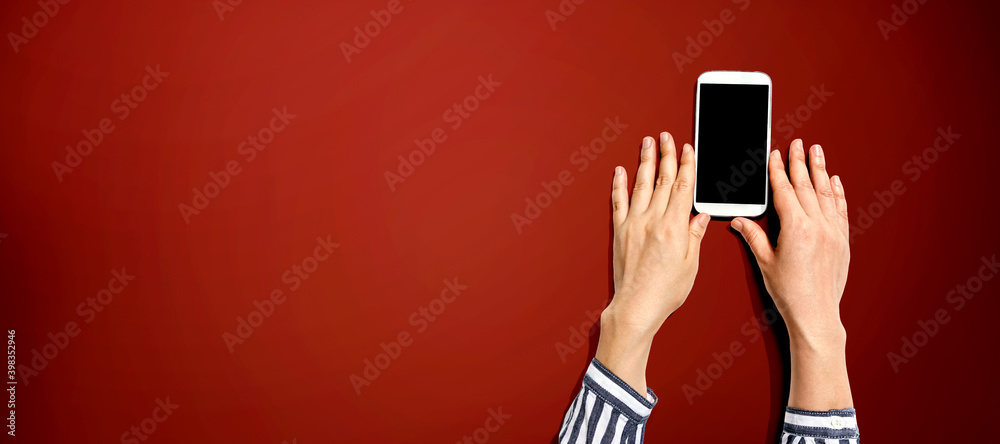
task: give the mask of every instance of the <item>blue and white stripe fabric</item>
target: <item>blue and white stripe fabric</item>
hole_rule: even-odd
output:
[[[559,444],[638,444],[643,442],[646,422],[658,399],[648,387],[646,397],[640,394],[593,358],[584,378],[582,388],[563,418],[562,425],[558,438]],[[834,410],[818,412],[787,408],[780,444],[859,444],[859,438],[854,409]]]
[[[597,361],[593,359],[584,377],[582,388],[564,417],[559,436],[559,444],[596,443],[641,443],[644,435],[645,423],[658,400],[652,390],[647,388],[647,395],[643,396]]]
[[[785,414],[781,444],[859,444],[859,433],[854,409],[831,410],[822,412],[802,410],[788,407]]]

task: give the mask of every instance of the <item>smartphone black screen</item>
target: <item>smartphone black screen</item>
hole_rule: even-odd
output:
[[[702,83],[700,87],[700,96],[698,134],[697,192],[698,201],[707,203],[764,204],[766,199],[766,174],[765,167],[768,151],[769,85],[743,85]]]

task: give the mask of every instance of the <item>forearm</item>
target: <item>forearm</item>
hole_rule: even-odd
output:
[[[651,347],[652,338],[657,328],[637,325],[627,322],[628,317],[617,313],[613,307],[609,307],[602,313],[600,336],[595,358],[608,369],[639,393],[644,393],[647,388],[645,377],[645,372]]]
[[[819,333],[805,331],[794,326],[789,328],[791,363],[791,376],[789,398],[789,406],[793,408],[816,411],[853,408],[853,404],[846,362],[846,332],[837,320],[835,325]]]
[[[644,427],[656,399],[652,391],[646,387],[645,372],[653,336],[658,326],[653,327],[641,322],[635,322],[636,317],[618,311],[613,303],[601,315],[601,331],[596,354],[587,371],[580,391],[564,417],[559,437],[559,443],[607,443],[641,443],[644,435]]]
[[[811,439],[855,444],[859,442],[859,432],[849,382],[846,361],[846,333],[838,320],[822,330],[816,329],[805,331],[791,321],[789,328],[791,359],[791,377],[789,399],[789,406],[786,410],[781,442],[807,442]],[[818,321],[812,327],[823,326]]]

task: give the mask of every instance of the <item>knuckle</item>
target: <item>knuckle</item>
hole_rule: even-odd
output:
[[[673,189],[676,191],[681,192],[689,190],[691,186],[691,182],[686,179],[678,179],[673,184]]]
[[[663,175],[662,175],[657,178],[655,186],[658,188],[665,186],[669,186],[670,185],[672,180],[669,176]]]
[[[806,217],[791,216],[787,218],[787,224],[783,219],[781,231],[787,231],[797,237],[805,235],[810,229],[808,221]]]
[[[829,198],[831,199],[835,197],[835,195],[833,191],[829,188],[827,187],[823,187],[825,188],[821,188],[817,189],[818,194],[823,197],[825,198]]]
[[[689,234],[694,238],[699,240],[703,237],[704,233],[704,231],[696,229],[689,229]]]
[[[667,233],[662,228],[655,224],[647,224],[645,228],[645,235],[646,239],[657,242],[664,240],[667,236]]]
[[[633,192],[634,191],[635,192],[647,190],[649,188],[649,184],[647,181],[643,180],[637,180],[634,186]]]
[[[637,233],[641,232],[646,224],[646,222],[641,215],[633,214],[636,212],[631,212],[627,220],[627,229],[632,233]]]
[[[840,219],[844,220],[845,221],[849,220],[848,211],[846,207],[842,207],[837,209],[837,213]]]
[[[798,217],[793,220],[791,225],[795,229],[809,232],[814,230],[813,224],[807,215],[803,217]]]

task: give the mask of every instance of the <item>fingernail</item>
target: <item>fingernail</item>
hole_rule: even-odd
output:
[[[671,136],[669,132],[665,132],[661,133],[661,141],[664,142],[668,142],[672,136]]]
[[[799,151],[803,151],[804,152],[803,144],[801,140],[802,139],[795,139],[795,140],[792,145],[792,148]]]
[[[776,160],[780,162],[781,159],[780,150],[776,149],[774,150],[772,150],[771,155],[776,158]]]
[[[651,137],[644,137],[642,147],[644,148],[648,148],[652,146],[653,140]]]
[[[742,222],[738,219],[732,219],[731,224],[732,228],[736,230],[741,232],[743,227],[743,226]]]
[[[619,176],[624,172],[624,168],[620,166],[617,166],[614,172],[615,176]]]
[[[833,181],[836,186],[841,189],[843,189],[843,186],[841,180],[838,175],[834,175],[833,177]]]
[[[814,145],[815,155],[821,158],[825,155],[821,146],[817,144],[818,145]]]
[[[702,213],[697,216],[696,217],[696,222],[700,225],[704,227],[708,225],[708,223],[710,220],[710,216],[706,213]]]
[[[686,153],[692,150],[692,148],[689,144],[685,144],[683,148],[682,153]]]

